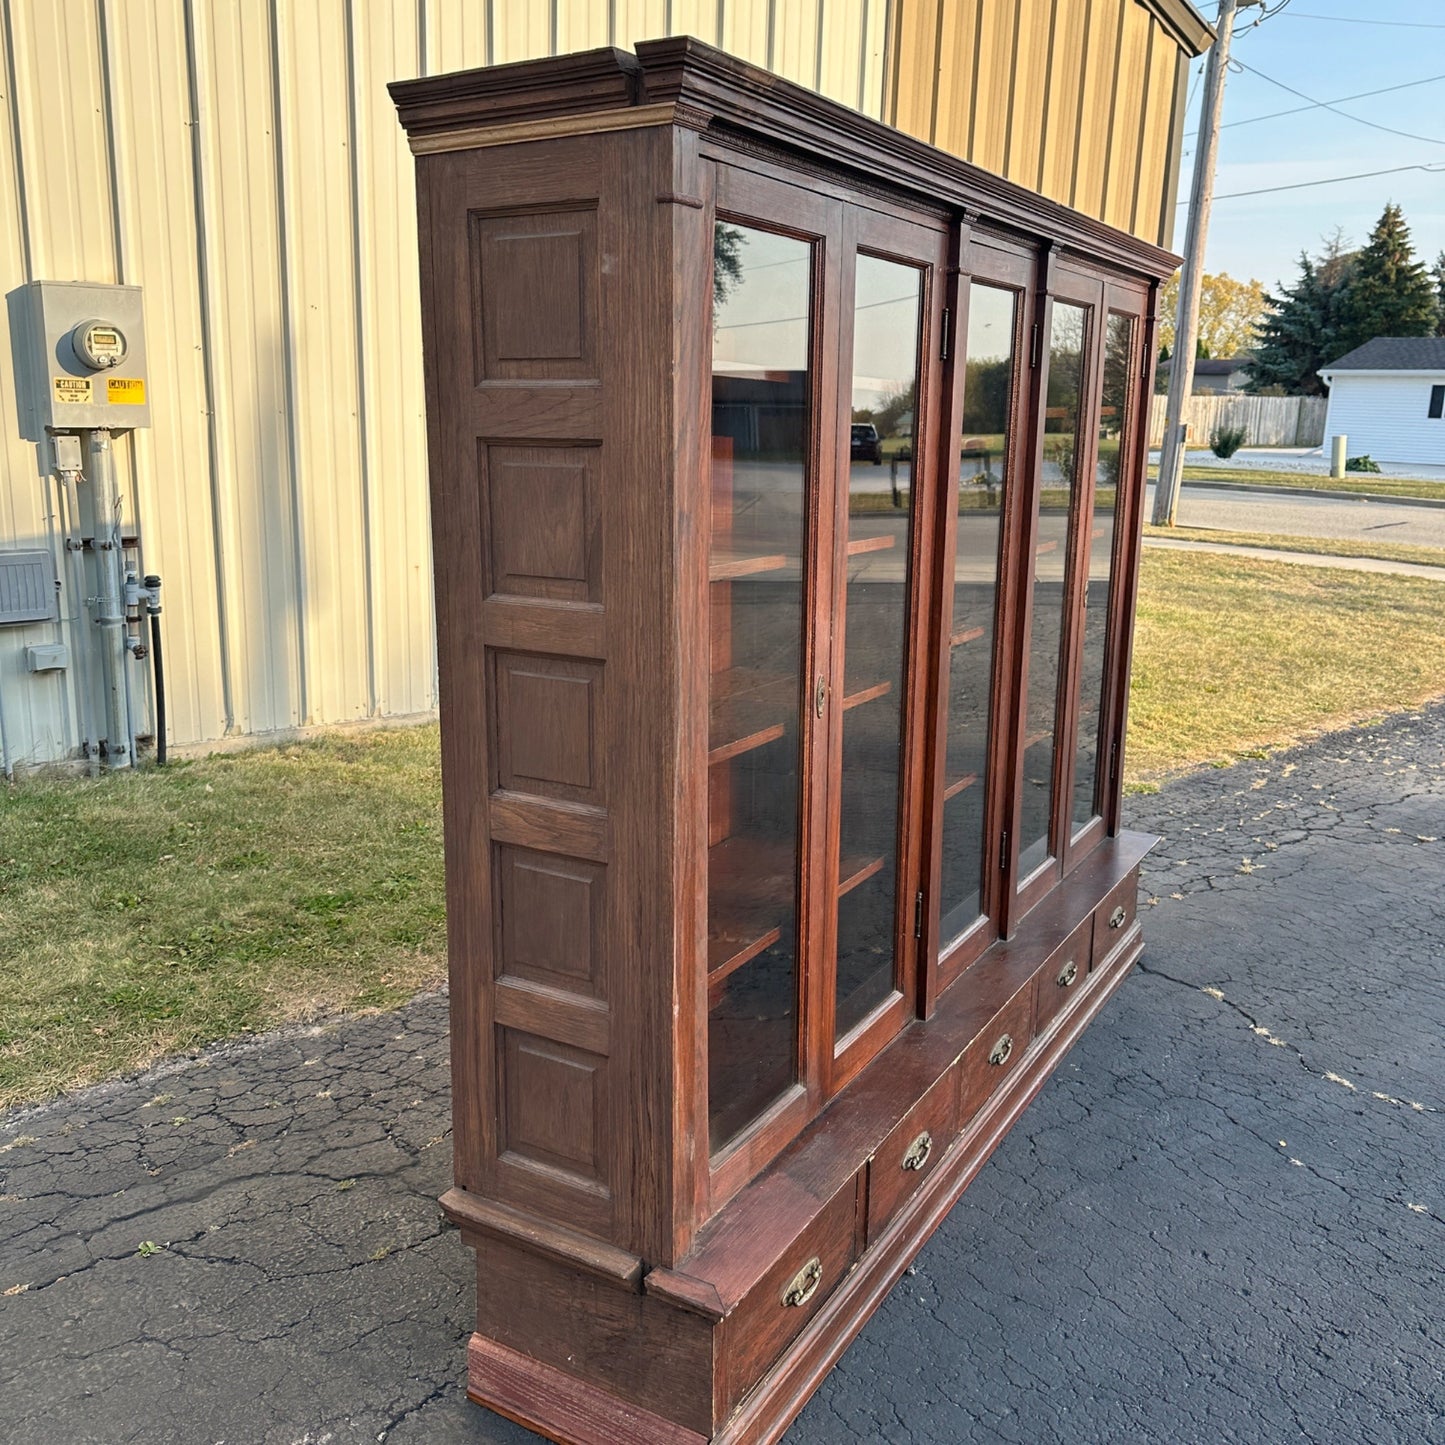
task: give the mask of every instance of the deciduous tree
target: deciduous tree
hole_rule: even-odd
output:
[[[1226,273],[1206,274],[1201,279],[1200,313],[1198,333],[1199,355],[1219,358],[1235,356],[1252,349],[1257,329],[1265,314],[1266,295],[1263,283],[1257,280],[1239,281]],[[1174,330],[1178,296],[1178,276],[1166,285],[1160,304],[1160,343],[1172,356],[1175,341]]]

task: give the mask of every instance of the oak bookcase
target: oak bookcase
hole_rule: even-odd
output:
[[[474,1399],[563,1442],[774,1440],[1140,954],[1136,870],[1152,839],[1119,828],[1120,777],[1158,288],[1175,257],[686,38],[395,84],[392,89],[416,158],[442,711],[456,1181],[442,1203],[476,1252],[479,1289],[468,1384]]]

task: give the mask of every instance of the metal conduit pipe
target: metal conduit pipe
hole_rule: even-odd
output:
[[[84,744],[89,775],[99,776],[100,766],[98,739],[100,731],[94,707],[91,649],[92,645],[85,611],[86,605],[82,528],[77,482],[78,473],[71,467],[59,471],[65,512],[67,567],[72,594],[69,616],[71,641],[76,650],[77,696],[81,700],[82,722],[86,734]]]
[[[96,620],[101,632],[101,657],[106,718],[107,766],[113,771],[131,766],[129,710],[127,700],[125,615],[122,600],[120,575],[119,534],[114,522],[116,483],[110,430],[102,428],[87,432],[89,457],[88,476],[93,489],[92,500],[97,522],[95,556],[97,577]]]
[[[161,577],[157,574],[147,574],[144,579],[146,598],[146,611],[150,621],[150,642],[154,683],[156,762],[157,766],[165,766],[167,757],[166,730],[166,701],[160,624],[161,606],[160,599]]]

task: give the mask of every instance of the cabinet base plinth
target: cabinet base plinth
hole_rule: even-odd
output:
[[[468,1398],[562,1445],[708,1445],[705,1437],[649,1411],[629,1403],[567,1373],[475,1333],[468,1345]]]

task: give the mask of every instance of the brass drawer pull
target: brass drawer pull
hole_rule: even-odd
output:
[[[800,1306],[806,1303],[816,1291],[822,1279],[822,1267],[820,1258],[815,1256],[806,1263],[793,1278],[782,1295],[782,1305],[787,1306]]]
[[[1115,907],[1108,919],[1108,926],[1112,929],[1117,929],[1123,926],[1128,916],[1124,905],[1120,904]]]
[[[902,1168],[907,1171],[919,1171],[924,1168],[931,1154],[933,1146],[932,1135],[927,1131],[923,1131],[911,1144],[902,1159]]]
[[[1057,976],[1056,981],[1057,985],[1062,988],[1069,988],[1075,981],[1078,974],[1077,962],[1071,958],[1065,964]]]
[[[996,1042],[989,1055],[989,1063],[997,1066],[1006,1063],[1012,1053],[1014,1046],[1014,1042],[1010,1034],[1005,1033]]]

